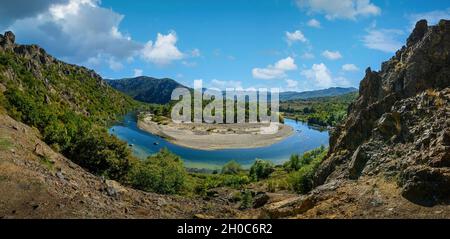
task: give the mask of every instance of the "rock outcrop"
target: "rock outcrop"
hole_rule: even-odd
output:
[[[416,25],[405,46],[388,61],[383,63],[380,71],[366,70],[366,75],[360,84],[359,98],[349,108],[347,121],[333,131],[330,140],[330,152],[315,176],[315,184],[319,185],[343,178],[356,180],[361,176],[382,176],[396,181],[401,190],[402,196],[414,203],[427,206],[450,202],[450,165],[449,161],[450,149],[449,141],[450,135],[450,20],[441,20],[437,26],[428,26],[426,20],[421,20]]]

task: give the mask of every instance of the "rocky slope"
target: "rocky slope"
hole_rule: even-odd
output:
[[[419,21],[404,47],[390,61],[383,63],[381,72],[374,72],[368,69],[365,77],[360,84],[360,98],[349,108],[349,117],[345,124],[332,134],[330,156],[319,172],[317,179],[318,184],[325,182],[329,176],[344,166],[350,178],[356,179],[362,174],[367,174],[371,172],[388,172],[393,175],[398,174],[400,184],[403,188],[402,195],[411,200],[428,204],[433,204],[450,198],[450,131],[448,118],[449,114],[450,60],[450,21],[442,21],[436,26],[428,27],[426,21]],[[395,155],[388,155],[391,151]]]
[[[122,186],[115,181],[105,180],[89,173],[60,154],[56,153],[40,139],[40,135],[36,130],[16,121],[0,112],[0,218],[189,218],[202,217],[206,214],[210,217],[236,217],[236,210],[213,201],[207,202],[195,199],[147,193]]]
[[[314,182],[317,188],[310,194],[266,207],[266,213],[271,216],[304,217],[397,217],[450,217],[450,47],[450,21],[442,20],[435,26],[428,26],[426,20],[418,22],[406,45],[392,58],[383,64],[379,73],[367,68],[366,75],[360,84],[359,98],[349,107],[347,121],[331,134],[329,154],[316,173]]]

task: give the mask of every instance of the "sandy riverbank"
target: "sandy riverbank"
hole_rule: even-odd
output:
[[[169,119],[159,124],[153,121],[151,115],[145,115],[138,120],[138,126],[140,129],[165,138],[175,144],[186,147],[205,150],[225,149],[254,148],[268,146],[280,141],[293,134],[293,129],[289,126],[281,124],[275,125],[272,127],[278,127],[278,132],[271,134],[261,134],[261,127],[268,127],[270,124],[234,124],[230,125],[220,124],[197,124],[193,123],[187,124],[175,124]]]

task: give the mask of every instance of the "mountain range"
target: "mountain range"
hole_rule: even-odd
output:
[[[329,97],[342,95],[350,93],[357,92],[358,90],[357,88],[351,87],[346,88],[340,87],[333,87],[331,88],[311,91],[297,92],[292,91],[288,92],[281,92],[280,95],[280,101],[287,101],[292,100],[307,99],[323,97]]]
[[[111,80],[106,80],[107,83],[114,88],[122,92],[139,101],[148,103],[163,104],[170,102],[172,91],[178,87],[189,88],[172,79],[166,78],[161,79],[144,76],[140,76],[140,77]],[[358,91],[358,89],[351,87],[347,88],[337,87],[313,91],[297,92],[280,92],[280,101],[284,101],[325,97],[329,97],[342,95]]]

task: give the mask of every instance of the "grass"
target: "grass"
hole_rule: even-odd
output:
[[[54,162],[50,160],[51,159],[47,156],[41,156],[40,159],[41,164],[45,166],[48,170],[53,171],[54,169]]]
[[[0,175],[0,182],[5,181],[9,179],[8,177],[4,175]]]
[[[3,150],[8,150],[12,148],[13,144],[10,140],[11,139],[4,138],[0,138],[0,150],[5,151]]]

